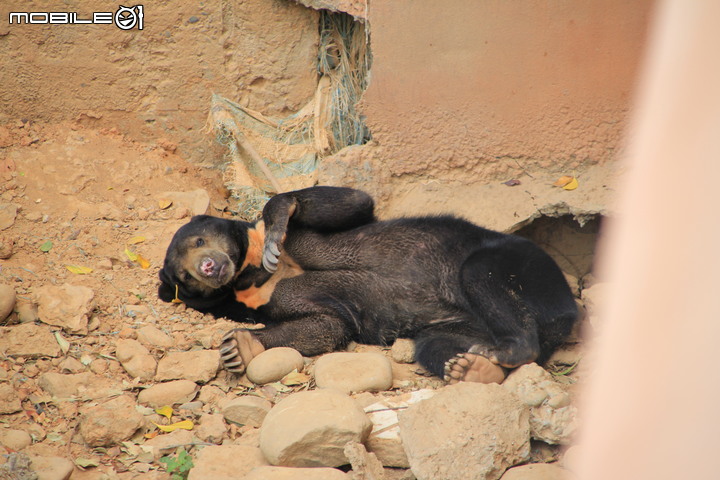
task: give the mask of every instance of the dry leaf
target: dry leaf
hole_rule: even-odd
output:
[[[573,177],[572,180],[562,187],[564,190],[568,190],[568,191],[576,189],[579,185],[577,179]]]
[[[168,208],[173,204],[172,200],[166,199],[159,199],[158,202],[159,208],[163,210]]]
[[[126,247],[124,251],[125,255],[132,261],[134,262],[137,261],[138,257],[138,255],[133,252]]]
[[[84,274],[88,274],[92,272],[94,270],[91,268],[82,266],[70,265],[66,265],[66,268],[72,273],[81,275]]]
[[[136,236],[131,238],[130,238],[127,243],[127,244],[132,245],[144,242],[146,239],[145,237],[141,236]]]
[[[569,183],[573,180],[574,180],[574,177],[570,176],[562,176],[552,185],[558,187],[563,187]]]
[[[61,349],[64,354],[67,354],[70,348],[70,343],[65,339],[64,339],[59,331],[55,331],[55,338]]]
[[[165,432],[172,432],[179,429],[191,430],[195,427],[192,421],[188,419],[168,425],[160,425],[153,422],[159,429]]]
[[[310,381],[310,376],[304,373],[298,372],[296,368],[295,370],[283,377],[281,381],[282,384],[288,386],[293,386],[300,385],[306,383]]]
[[[166,405],[155,409],[155,413],[164,416],[170,420],[174,412],[171,406]]]
[[[136,255],[137,257],[136,262],[139,264],[142,269],[148,269],[150,266],[150,261],[138,254]]]
[[[75,459],[75,464],[82,469],[92,467],[98,467],[100,462],[96,461],[98,460],[79,457]]]
[[[159,432],[160,431],[157,430],[144,434],[144,438],[149,439],[151,439],[157,437],[159,434]]]

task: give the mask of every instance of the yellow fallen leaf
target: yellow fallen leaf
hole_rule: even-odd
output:
[[[194,429],[194,423],[188,419],[168,425],[160,425],[153,422],[159,429],[165,432],[172,432],[179,429],[190,430]]]
[[[134,262],[137,261],[138,257],[138,255],[133,252],[126,247],[124,251],[125,255],[132,261]]]
[[[82,266],[70,265],[66,265],[66,268],[72,273],[81,275],[84,274],[88,274],[92,272],[94,270],[91,268]]]
[[[169,208],[173,203],[172,200],[166,199],[159,199],[158,202],[159,208],[164,210],[165,209]]]
[[[563,187],[568,184],[573,180],[574,180],[574,177],[570,176],[561,176],[552,186]]]
[[[310,376],[304,373],[299,372],[295,369],[280,380],[282,384],[288,386],[293,386],[300,385],[306,383],[310,381]]]
[[[157,431],[154,431],[144,434],[144,438],[149,439],[151,439],[157,437],[159,433],[159,431],[155,430]]]
[[[142,269],[148,269],[150,265],[150,261],[138,254],[136,255],[137,257],[136,262],[139,264]]]
[[[572,190],[576,189],[579,185],[579,184],[576,178],[573,177],[572,180],[562,187],[565,190]]]
[[[169,419],[170,419],[174,412],[171,406],[166,405],[155,409],[155,412],[160,415],[162,415]]]
[[[132,245],[144,242],[146,239],[145,237],[141,236],[136,236],[131,238],[130,238],[127,243],[131,245]]]

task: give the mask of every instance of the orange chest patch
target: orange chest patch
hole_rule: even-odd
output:
[[[255,224],[254,228],[248,229],[248,249],[243,263],[240,269],[240,271],[244,270],[248,265],[260,266],[262,261],[265,233],[264,222],[261,220]]]
[[[244,304],[249,308],[256,309],[263,305],[267,304],[269,302],[277,282],[272,282],[272,279],[259,287],[254,286],[244,290],[235,291],[236,300]]]
[[[249,308],[253,309],[257,309],[269,302],[278,284],[281,280],[295,277],[301,275],[303,272],[302,268],[295,263],[290,257],[283,253],[279,259],[277,271],[263,284],[259,286],[254,286],[241,290],[235,290],[236,300],[244,304]]]

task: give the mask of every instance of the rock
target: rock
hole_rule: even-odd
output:
[[[393,343],[391,350],[391,358],[398,363],[415,363],[415,344],[413,340],[409,339],[399,338]]]
[[[157,362],[154,357],[150,354],[146,347],[136,340],[130,339],[119,339],[116,343],[116,356],[123,367],[132,378],[138,378],[142,381],[149,381],[154,378],[157,367]]]
[[[219,444],[221,443],[227,430],[223,415],[219,414],[205,414],[200,417],[198,428],[195,431],[198,438],[205,442]]]
[[[31,460],[25,453],[11,453],[2,457],[0,457],[5,464],[0,464],[0,480],[37,480],[38,476],[31,466]],[[0,452],[5,452],[5,448],[0,448]]]
[[[352,467],[353,477],[359,480],[382,480],[384,477],[384,469],[382,464],[377,458],[375,454],[368,452],[363,444],[348,442],[344,448],[344,452]]]
[[[129,396],[119,396],[97,406],[91,408],[82,414],[79,425],[79,433],[90,447],[102,446],[112,446],[128,439],[143,425],[143,416],[137,411],[135,402]]]
[[[3,429],[0,432],[0,445],[4,446],[16,451],[19,451],[32,444],[32,438],[25,430]]]
[[[449,480],[475,478],[498,480],[507,468],[527,460],[530,454],[529,412],[516,396],[497,384],[484,384],[461,382],[454,385],[443,387],[433,397],[418,403],[399,413],[400,433],[412,472],[420,480],[444,479]]]
[[[185,208],[189,209],[192,213],[192,215],[201,215],[206,213],[209,206],[210,200],[208,192],[202,189],[199,189],[188,192],[164,192],[156,196],[157,200],[167,201],[171,201],[173,206],[180,209]]]
[[[9,285],[0,284],[0,323],[4,322],[6,318],[10,315],[15,307],[16,301],[16,295],[13,287]]]
[[[0,415],[15,413],[22,410],[21,403],[17,393],[9,383],[0,383]]]
[[[246,372],[248,379],[254,383],[261,385],[278,381],[288,374],[295,370],[301,371],[304,365],[303,357],[297,350],[287,347],[278,347],[266,350],[251,360],[247,368]]]
[[[38,380],[38,384],[44,391],[57,398],[68,398],[78,395],[81,386],[88,386],[97,377],[90,372],[86,372],[75,374],[62,374],[54,372],[49,372],[40,376]]]
[[[18,315],[18,318],[21,323],[25,323],[34,322],[39,320],[38,313],[37,305],[29,301],[24,301],[19,299],[16,304],[15,309]]]
[[[190,401],[195,397],[197,390],[197,385],[193,382],[189,380],[178,380],[165,383],[159,383],[141,391],[138,396],[138,403],[145,404],[155,407],[159,407],[167,405],[172,405],[184,403]]]
[[[224,401],[231,399],[235,397],[231,397],[222,390],[216,386],[212,385],[205,385],[201,387],[200,392],[198,396],[198,400],[207,405],[214,406],[221,406]]]
[[[188,476],[188,480],[232,480],[243,479],[246,474],[256,467],[268,465],[259,448],[242,445],[222,445],[218,446],[207,446],[201,449],[194,460],[194,466]]]
[[[504,382],[503,387],[516,394],[524,404],[530,407],[530,423],[532,438],[552,444],[569,444],[572,436],[578,428],[577,417],[577,408],[572,404],[568,386],[555,381],[550,374],[538,365],[533,363],[521,367],[512,372]]]
[[[347,442],[364,442],[372,427],[372,423],[351,397],[334,390],[316,390],[295,393],[280,401],[266,416],[260,431],[260,448],[270,463],[279,466],[302,467],[336,467],[347,463],[343,448]]]
[[[67,459],[60,457],[43,457],[30,455],[31,465],[32,469],[38,473],[38,480],[68,480],[73,472],[74,468],[73,462]]]
[[[14,251],[14,240],[12,237],[5,235],[0,235],[0,259],[9,259],[13,255]]]
[[[61,374],[54,372],[49,372],[40,376],[38,380],[38,386],[53,396],[62,399],[76,396],[80,397],[84,400],[101,398],[115,395],[121,391],[114,385],[112,379],[89,372],[85,372],[76,374]]]
[[[73,374],[82,373],[86,371],[86,367],[81,362],[74,358],[68,356],[60,362],[58,366],[59,370],[63,373],[69,373]]]
[[[352,478],[340,470],[332,468],[294,468],[270,466],[254,468],[249,474],[242,478],[242,480],[349,480]]]
[[[272,407],[272,404],[266,399],[253,395],[244,395],[226,402],[222,406],[222,414],[227,421],[241,425],[248,425],[254,427],[260,427],[265,417]]]
[[[162,456],[175,451],[178,445],[185,445],[193,443],[193,432],[183,429],[179,429],[169,433],[160,435],[145,441],[144,445],[153,448],[153,456],[156,461]]]
[[[0,204],[0,230],[4,230],[10,228],[14,224],[17,214],[17,206],[12,204]]]
[[[571,480],[572,476],[568,471],[554,464],[538,463],[511,468],[501,477],[501,480]]]
[[[168,354],[158,362],[156,378],[159,381],[185,379],[196,382],[205,383],[215,377],[220,364],[220,355],[218,350],[196,350],[198,351],[180,352],[173,352]]]
[[[382,464],[387,467],[409,468],[408,459],[400,435],[400,429],[398,423],[398,412],[406,409],[411,405],[432,397],[436,392],[431,389],[423,389],[396,397],[387,397],[364,408],[364,410],[373,424],[373,428],[366,442],[368,450],[376,455]]]
[[[9,356],[21,356],[26,358],[49,357],[57,357],[61,354],[61,350],[55,338],[48,328],[44,326],[29,323],[10,327],[0,327],[0,350]]]
[[[383,391],[391,388],[393,379],[391,362],[384,355],[377,353],[334,352],[321,357],[316,361],[314,373],[316,384],[319,388],[332,388],[346,393],[368,391]]]
[[[172,347],[174,343],[171,337],[156,327],[151,325],[147,325],[137,329],[137,340],[145,345],[162,349],[166,349]]]
[[[90,288],[68,284],[64,284],[60,286],[47,285],[37,289],[35,295],[38,306],[38,314],[41,321],[48,324],[60,327],[68,333],[85,335],[88,331],[88,319],[92,311],[94,293]]]

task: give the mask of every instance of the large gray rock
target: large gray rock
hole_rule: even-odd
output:
[[[316,384],[319,388],[332,388],[346,393],[370,391],[383,391],[391,388],[393,379],[391,361],[381,353],[365,352],[361,353],[347,352],[335,352],[321,356],[316,362],[314,372]]]
[[[469,479],[498,480],[506,469],[527,460],[530,454],[529,412],[516,396],[497,384],[484,384],[461,382],[439,390],[433,397],[413,405],[399,414],[400,432],[411,469],[418,480],[464,480]]]
[[[364,442],[372,427],[370,420],[352,398],[336,390],[316,390],[296,393],[282,400],[267,414],[261,428],[260,437],[260,447],[268,461],[273,465],[295,467],[335,467],[349,463],[343,451],[345,444],[349,442]]]
[[[572,404],[569,386],[555,381],[550,374],[538,365],[533,363],[521,367],[512,372],[504,382],[503,387],[516,394],[524,404],[530,408],[530,424],[532,438],[552,444],[568,445],[578,427],[577,416],[577,408]]]
[[[194,461],[194,465],[188,476],[188,480],[232,480],[243,479],[245,475],[256,467],[268,465],[259,448],[242,445],[221,445],[219,446],[207,446],[200,449]]]

